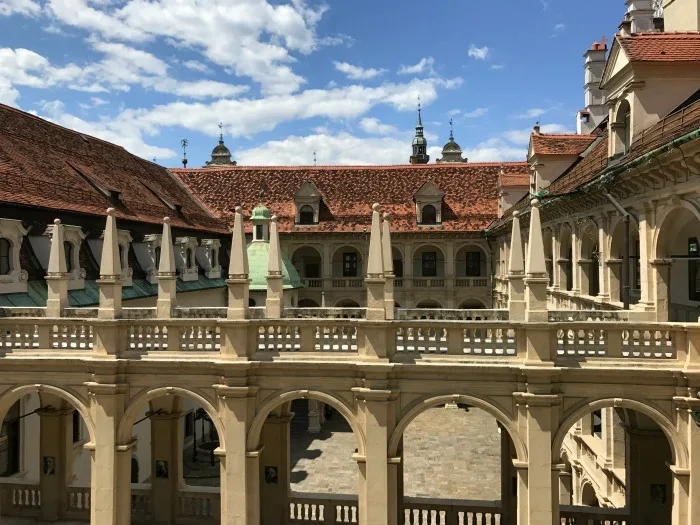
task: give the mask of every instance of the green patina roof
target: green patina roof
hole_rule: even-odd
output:
[[[46,282],[42,280],[30,280],[28,284],[28,291],[22,293],[0,294],[0,307],[42,307],[46,306],[47,288]],[[99,288],[96,282],[86,280],[84,290],[72,290],[68,292],[70,307],[82,307],[97,306],[99,302]],[[152,284],[144,279],[133,279],[133,286],[122,288],[122,299],[126,300],[153,296],[157,296],[158,292],[157,284]],[[182,293],[217,288],[222,288],[226,286],[224,279],[210,279],[203,275],[199,275],[198,281],[183,282],[178,278],[176,287],[177,293]]]
[[[265,206],[261,204],[255,207],[250,218],[252,220],[271,220],[271,213],[269,209]]]
[[[247,252],[248,254],[249,266],[250,290],[259,291],[265,291],[267,288],[267,278],[268,259],[269,243],[260,241],[255,241],[248,245]],[[293,289],[302,288],[303,284],[297,271],[288,258],[282,253],[283,283],[283,289]]]

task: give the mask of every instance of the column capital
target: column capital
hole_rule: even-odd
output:
[[[259,389],[257,386],[230,386],[221,384],[213,385],[213,386],[219,398],[223,399],[230,398],[239,399],[256,396]]]
[[[123,392],[123,385],[103,383],[91,382],[85,382],[84,384],[88,389],[89,395],[113,395],[118,394]]]
[[[138,441],[136,438],[132,438],[132,440],[126,444],[120,445],[116,445],[115,448],[116,452],[127,452],[131,450],[137,445]]]
[[[391,400],[395,393],[391,390],[379,389],[374,389],[362,387],[353,387],[352,391],[358,398],[366,401],[370,401],[387,402]]]
[[[513,395],[517,402],[530,406],[549,407],[559,405],[562,400],[562,396],[558,394],[535,394],[527,392],[514,392]]]

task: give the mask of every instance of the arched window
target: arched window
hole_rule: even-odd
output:
[[[624,155],[628,153],[630,148],[632,139],[631,130],[631,108],[629,102],[623,100],[618,107],[615,116],[614,121],[611,125],[611,137],[614,141],[613,146],[613,155]]]
[[[0,275],[8,275],[11,271],[11,244],[9,240],[4,238],[0,238]]]
[[[309,205],[305,205],[300,208],[299,214],[299,224],[304,225],[311,225],[315,224],[314,209]]]
[[[421,211],[421,224],[428,225],[432,225],[437,224],[437,212],[435,207],[431,205],[424,205]]]
[[[73,244],[68,241],[64,241],[64,248],[66,264],[66,272],[72,272],[74,267],[73,262]]]

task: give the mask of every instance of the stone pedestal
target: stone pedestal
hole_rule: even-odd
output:
[[[63,274],[61,275],[50,275],[45,278],[47,283],[48,291],[47,289],[46,317],[60,317],[62,312],[68,305],[68,281],[69,279],[67,274]]]
[[[266,309],[265,313],[267,318],[272,319],[278,319],[282,317],[283,299],[283,277],[281,273],[277,275],[268,274],[267,279],[267,293],[265,301],[265,305]]]
[[[169,274],[158,273],[158,296],[156,310],[158,318],[171,318],[173,309],[177,306],[176,299],[176,292],[177,276],[173,273]]]

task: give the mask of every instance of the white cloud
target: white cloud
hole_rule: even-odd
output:
[[[364,80],[373,78],[382,75],[387,69],[379,69],[371,68],[367,69],[344,62],[334,61],[335,69],[345,74],[349,79],[358,80]]]
[[[0,16],[10,16],[16,14],[28,16],[35,16],[39,14],[41,10],[40,4],[32,0],[2,0],[0,3]]]
[[[488,112],[488,108],[479,107],[471,111],[463,113],[463,118],[477,118],[483,116]]]
[[[554,31],[557,32],[561,32],[565,30],[566,26],[564,23],[559,23],[554,26]]]
[[[90,109],[105,105],[109,103],[108,101],[99,97],[90,97],[90,102],[80,103],[79,102],[79,106],[84,109]]]
[[[416,64],[407,66],[402,64],[396,74],[402,75],[407,74],[416,74],[423,73],[424,71],[430,74],[434,73],[433,67],[434,63],[434,57],[427,57],[422,59]]]
[[[343,45],[347,47],[351,47],[355,44],[355,39],[348,35],[342,33],[337,35],[323,37],[318,40],[319,45],[324,46],[338,46]]]
[[[524,112],[519,114],[515,114],[515,118],[522,119],[527,119],[538,118],[548,112],[551,109],[541,108],[531,108]]]
[[[362,129],[364,131],[371,134],[382,135],[390,135],[395,134],[399,131],[395,127],[390,125],[381,123],[379,119],[375,118],[363,118],[360,122],[360,126]]]
[[[458,109],[452,109],[447,112],[448,116],[456,116],[460,114],[462,110]]]
[[[490,69],[495,70],[501,70],[505,68],[506,67],[502,64],[494,64],[490,66]]]
[[[182,63],[187,68],[194,71],[205,73],[211,73],[212,71],[210,67],[205,64],[199,61],[195,60],[189,60]]]
[[[530,137],[532,132],[532,128],[524,128],[526,129],[511,130],[503,132],[501,136],[508,141],[515,144],[525,145],[529,144]],[[543,133],[552,133],[556,134],[565,133],[573,133],[567,126],[559,124],[548,124],[541,126],[540,132]]]
[[[477,60],[486,60],[491,50],[486,46],[478,47],[473,44],[469,46],[468,56]]]

